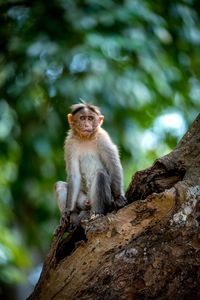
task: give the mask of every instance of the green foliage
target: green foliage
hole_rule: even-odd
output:
[[[156,157],[162,156],[171,150],[186,130],[187,126],[196,116],[199,108],[200,90],[200,58],[199,54],[200,36],[200,18],[197,1],[193,0],[160,1],[128,0],[121,1],[107,0],[86,0],[80,1],[66,0],[38,1],[9,1],[3,0],[0,5],[0,149],[1,153],[0,160],[1,169],[0,178],[0,226],[2,234],[0,240],[0,279],[11,282],[20,279],[24,268],[29,267],[32,251],[36,249],[42,254],[46,252],[53,231],[60,218],[53,199],[53,183],[65,179],[65,169],[63,157],[63,141],[68,128],[66,118],[70,105],[77,102],[80,97],[101,107],[105,118],[105,127],[119,146],[125,175],[125,185],[127,186],[133,173],[150,165]]]

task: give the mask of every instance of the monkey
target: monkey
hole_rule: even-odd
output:
[[[104,215],[112,210],[121,208],[126,205],[126,200],[123,189],[123,175],[122,168],[117,147],[112,141],[108,133],[101,127],[104,117],[98,107],[84,102],[72,105],[71,110],[67,117],[70,128],[64,143],[64,156],[68,177],[67,182],[58,181],[55,186],[56,201],[61,212],[70,216],[70,223],[76,223],[92,212],[97,215]]]

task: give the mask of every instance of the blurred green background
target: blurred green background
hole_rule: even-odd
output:
[[[53,198],[53,185],[58,180],[66,180],[63,156],[63,144],[68,126],[66,118],[70,105],[77,102],[81,98],[96,105],[100,106],[105,117],[104,127],[110,134],[120,150],[125,179],[126,188],[134,172],[150,166],[155,159],[171,151],[198,114],[200,106],[200,16],[198,0],[148,0],[126,0],[122,1],[102,0],[53,0],[49,1],[35,0],[11,1],[0,0],[0,231],[0,295],[7,299],[22,299],[31,289],[37,279],[40,264],[48,250],[53,232],[59,221],[59,213]]]

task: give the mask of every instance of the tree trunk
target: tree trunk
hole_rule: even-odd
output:
[[[96,300],[105,299],[192,299],[200,299],[200,234],[199,230],[200,214],[200,114],[175,149],[169,154],[157,160],[151,168],[135,173],[126,194],[129,204],[122,209],[82,225],[77,228],[66,237],[65,232],[69,224],[61,224],[53,238],[52,244],[46,258],[41,276],[29,300],[72,299]]]

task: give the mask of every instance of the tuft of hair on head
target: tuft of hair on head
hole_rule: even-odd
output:
[[[81,98],[82,103],[75,104],[71,106],[71,111],[72,115],[74,115],[79,111],[85,108],[90,110],[98,115],[102,115],[101,114],[100,108],[96,106],[89,103],[87,103],[83,100]]]

